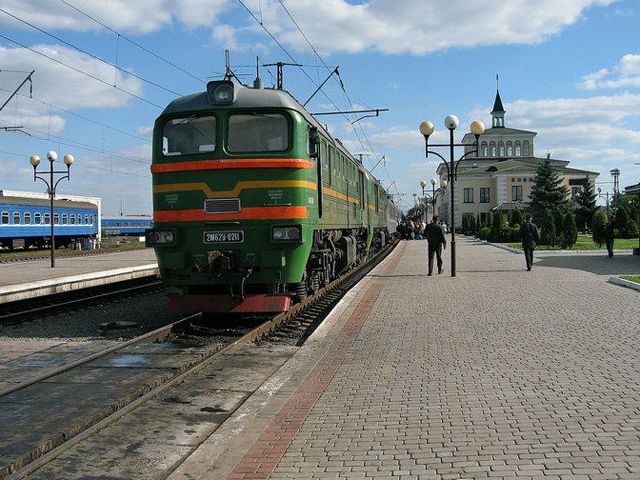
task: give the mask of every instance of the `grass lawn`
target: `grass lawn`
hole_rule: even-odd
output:
[[[630,281],[640,284],[640,275],[623,275],[619,277],[621,278]]]
[[[600,250],[598,249],[606,250],[606,246],[604,243],[600,248],[593,241],[590,235],[578,235],[578,239],[575,245],[570,250]],[[639,246],[637,238],[625,239],[616,238],[614,242],[614,249],[629,249],[636,248]],[[561,250],[561,247],[552,247],[539,245],[535,248],[538,250]],[[521,243],[502,243],[504,245],[515,248],[522,248]]]

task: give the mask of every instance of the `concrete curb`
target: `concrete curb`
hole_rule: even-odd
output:
[[[608,280],[608,282],[613,284],[630,288],[634,290],[640,291],[640,284],[614,276],[610,276]]]
[[[0,287],[0,303],[4,303],[32,298],[44,295],[50,295],[117,282],[157,275],[159,273],[157,264],[149,264],[132,267],[128,267],[104,271],[68,276],[45,280],[27,284],[23,284]]]

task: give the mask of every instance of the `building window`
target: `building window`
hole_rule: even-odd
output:
[[[473,188],[464,188],[464,203],[474,203],[473,194]]]
[[[571,198],[574,199],[583,189],[583,187],[575,187],[575,186],[571,188]]]
[[[34,216],[34,223],[37,224],[41,224],[41,222],[42,218],[41,213],[35,213]]]
[[[511,141],[508,141],[506,145],[507,145],[507,156],[513,156],[513,145]]]
[[[523,187],[521,186],[512,186],[512,200],[513,202],[522,201],[523,199]]]
[[[490,152],[490,156],[495,157],[496,155],[496,146],[495,142],[491,142],[489,145]]]
[[[9,217],[10,219],[9,212],[7,211],[3,211],[1,215],[1,223],[4,224],[9,224]]]
[[[481,145],[481,156],[486,157],[488,154],[488,146],[486,142],[482,142]]]
[[[486,212],[481,212],[480,215],[480,221],[481,225],[487,225],[488,223],[488,213]]]
[[[505,155],[505,147],[503,142],[499,142],[499,156],[504,157]]]
[[[24,223],[27,224],[31,224],[31,213],[29,212],[25,212],[24,215]]]
[[[528,141],[524,141],[522,151],[523,149],[523,156],[529,156],[530,154],[529,143]]]
[[[490,201],[490,188],[486,188],[482,187],[480,189],[480,203],[489,203]]]
[[[21,217],[19,212],[14,212],[13,215],[13,224],[20,224],[21,222]]]
[[[515,144],[515,156],[521,156],[521,145],[519,141],[516,141]]]

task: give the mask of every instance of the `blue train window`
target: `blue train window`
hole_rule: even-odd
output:
[[[5,211],[4,210],[1,214],[1,223],[4,224],[9,224],[9,212]]]
[[[53,219],[54,217],[54,224],[60,224],[59,214],[54,214]]]
[[[34,216],[34,223],[37,224],[41,224],[41,214],[39,213],[35,213]]]
[[[76,218],[75,214],[71,214],[70,217],[70,224],[75,224],[76,222]]]
[[[62,217],[62,224],[68,224],[68,216],[67,214],[63,214]]]
[[[24,215],[24,223],[28,225],[29,224],[31,224],[31,213],[29,212],[25,212]]]
[[[89,224],[89,215],[85,214],[84,217],[84,222],[85,224]]]
[[[43,223],[46,224],[50,224],[50,215],[49,213],[45,213],[44,215],[44,219]]]
[[[13,215],[13,224],[20,224],[21,222],[21,217],[19,212],[14,212]]]

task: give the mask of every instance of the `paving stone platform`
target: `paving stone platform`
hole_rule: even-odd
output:
[[[173,479],[303,479],[369,478],[442,479],[519,478],[569,480],[640,479],[640,293],[606,282],[610,273],[640,273],[640,258],[631,256],[538,256],[532,272],[526,272],[524,256],[464,239],[458,242],[458,277],[450,278],[448,249],[445,253],[445,274],[426,277],[426,241],[405,241],[342,301],[327,320],[289,362],[169,477]]]
[[[56,268],[50,268],[50,258],[21,262],[0,264],[0,303],[10,302],[83,288],[98,286],[110,283],[157,275],[158,271],[155,255],[152,248],[122,252],[84,256],[55,258]]]

